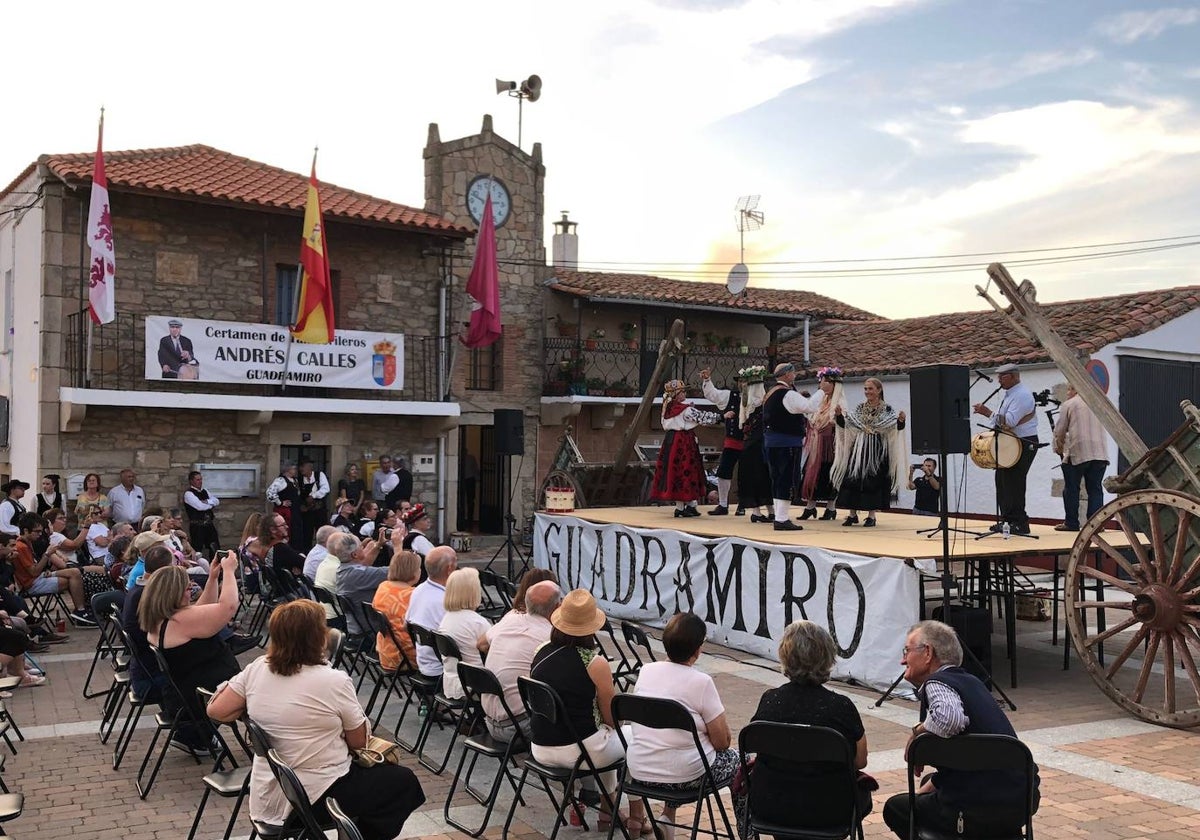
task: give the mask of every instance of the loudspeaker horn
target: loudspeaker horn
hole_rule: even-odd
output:
[[[521,83],[521,91],[531,102],[539,100],[542,86],[542,81],[538,75],[532,75]]]
[[[506,81],[497,78],[495,81],[496,89],[496,93],[499,94],[516,89],[517,85],[516,81]]]

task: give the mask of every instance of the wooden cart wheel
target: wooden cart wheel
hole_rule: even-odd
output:
[[[1087,670],[1106,696],[1136,716],[1151,723],[1182,728],[1200,726],[1200,676],[1196,664],[1200,648],[1200,498],[1174,491],[1140,490],[1121,495],[1098,511],[1083,527],[1073,547],[1066,570],[1066,617],[1072,642]],[[1116,549],[1106,537],[1105,525],[1114,518],[1131,545],[1129,549]],[[1103,602],[1096,599],[1096,581],[1106,585]],[[1097,653],[1102,642],[1107,646],[1105,662],[1101,664]],[[1097,623],[1103,609],[1108,626],[1100,630]]]
[[[543,479],[539,502],[541,507],[545,508],[545,490],[555,488],[564,489],[569,487],[575,491],[575,508],[580,509],[585,508],[587,505],[581,484],[573,474],[564,470],[553,470]]]

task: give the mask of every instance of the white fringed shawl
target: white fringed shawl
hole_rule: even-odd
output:
[[[873,408],[863,401],[852,411],[844,414],[845,426],[838,428],[835,440],[835,458],[831,473],[831,481],[835,487],[840,487],[846,476],[857,477],[878,472],[886,454],[889,464],[891,490],[896,493],[899,488],[899,479],[908,458],[905,436],[898,432],[898,414],[889,404],[881,403]]]

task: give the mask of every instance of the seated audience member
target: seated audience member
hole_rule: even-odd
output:
[[[557,584],[558,580],[554,573],[547,569],[531,568],[524,573],[518,583],[517,589],[512,599],[512,610],[519,612],[526,612],[526,596],[529,589],[537,583],[547,581]]]
[[[92,596],[113,589],[106,565],[109,558],[109,548],[114,540],[132,533],[132,527],[126,523],[120,523],[110,530],[106,524],[99,519],[99,508],[93,506],[80,526],[80,531],[73,541],[65,536],[66,514],[60,510],[52,510],[45,516],[45,523],[49,532],[49,552],[55,552],[58,557],[51,559],[51,565],[57,568],[78,567],[82,575],[85,597],[90,605]],[[86,545],[87,562],[81,562],[79,551],[80,544]]]
[[[706,636],[706,624],[696,614],[688,612],[675,614],[668,622],[663,634],[663,644],[669,661],[646,663],[640,670],[634,691],[635,695],[676,700],[691,713],[715,783],[719,787],[730,783],[739,764],[739,752],[730,748],[732,736],[713,677],[693,667],[700,655]],[[660,788],[665,798],[673,790],[694,786],[704,774],[704,766],[691,735],[678,730],[656,729],[634,724],[628,742],[628,771],[631,777]],[[632,836],[651,832],[652,826],[645,820],[642,799],[631,801],[627,828]],[[666,802],[662,817],[669,822],[676,821],[676,805]],[[663,826],[665,840],[673,840],[674,827]]]
[[[326,539],[326,554],[317,567],[313,577],[314,586],[335,596],[338,592],[337,585],[337,573],[342,561],[333,550],[338,539],[346,534],[337,530]],[[331,604],[323,603],[329,625],[348,633],[348,627],[344,620],[340,619],[338,610]]]
[[[353,610],[347,611],[346,617],[349,633],[356,636],[365,634],[367,629],[361,625],[357,618],[361,613],[361,603],[372,603],[378,587],[386,579],[389,570],[372,566],[381,544],[377,540],[361,541],[353,535],[337,533],[327,541],[327,549],[340,560],[336,576],[336,592],[353,604]]]
[[[840,732],[855,749],[855,767],[860,770],[867,765],[868,746],[861,718],[851,699],[825,688],[836,660],[836,647],[828,631],[813,622],[798,620],[784,628],[778,650],[781,668],[789,682],[763,693],[752,720],[827,727]],[[830,771],[819,765],[785,762],[762,756],[754,765],[749,808],[759,818],[775,823],[817,828],[845,824],[852,803],[847,793],[844,770]],[[869,813],[872,805],[870,791],[858,789],[859,814]]]
[[[489,649],[486,634],[492,625],[489,621],[477,612],[482,602],[482,591],[477,568],[456,569],[446,580],[444,598],[445,615],[436,629],[456,641],[463,661],[470,665],[483,666],[481,653]],[[443,660],[443,692],[449,699],[460,699],[464,697],[457,670],[458,659],[446,656]]]
[[[419,780],[409,768],[385,762],[366,769],[352,762],[350,750],[366,746],[370,726],[356,694],[352,678],[343,670],[330,668],[325,659],[327,632],[324,613],[315,602],[301,600],[279,605],[270,616],[267,654],[253,661],[218,692],[207,708],[212,719],[230,723],[246,714],[263,728],[283,762],[295,771],[318,815],[325,814],[324,798],[334,797],[367,840],[390,840],[400,833],[408,816],[426,801]],[[253,820],[276,826],[283,825],[292,810],[264,758],[255,756],[252,764],[249,809]]]
[[[425,559],[425,567],[429,578],[416,587],[410,600],[407,620],[429,630],[437,630],[445,614],[445,583],[457,567],[457,556],[453,549],[447,546],[440,546],[434,548]],[[416,648],[418,668],[422,674],[431,677],[440,677],[443,673],[442,661],[433,648],[417,644]]]
[[[407,529],[394,512],[387,510],[381,510],[377,513],[373,532],[375,536],[381,543],[381,549],[374,562],[375,566],[387,567],[394,552],[392,548],[393,544],[400,548],[404,548],[404,542],[408,534]]]
[[[247,593],[252,594],[258,594],[260,589],[259,580],[260,558],[251,550],[251,546],[257,542],[257,534],[263,518],[263,513],[255,512],[249,515],[244,523],[243,528],[238,544],[238,553],[241,571]]]
[[[152,531],[143,531],[136,535],[125,556],[125,562],[130,567],[126,575],[126,591],[132,590],[138,583],[144,573],[145,565],[145,553],[153,546],[166,544],[167,539],[165,535]]]
[[[43,675],[26,672],[25,655],[30,648],[30,636],[10,626],[0,626],[0,665],[7,676],[18,678],[20,681],[17,687],[35,687],[47,683],[47,678]]]
[[[196,584],[201,586],[205,584],[211,567],[209,561],[193,548],[188,540],[186,533],[182,530],[180,516],[165,513],[157,518],[151,530],[166,537],[165,544],[175,557],[175,565],[182,566]]]
[[[122,611],[121,624],[129,638],[133,653],[129,666],[132,689],[137,696],[157,702],[168,716],[177,714],[183,701],[169,686],[167,676],[161,672],[150,648],[146,634],[138,623],[138,608],[149,577],[158,570],[172,565],[174,559],[170,550],[161,543],[146,549],[144,560],[144,572],[134,587],[127,593]],[[209,736],[202,727],[197,727],[194,722],[185,720],[175,738],[179,743],[195,752],[210,750]]]
[[[493,626],[486,631],[489,645],[486,666],[496,677],[504,692],[504,698],[515,719],[521,735],[530,738],[529,717],[519,693],[517,682],[518,676],[529,676],[535,651],[550,640],[552,628],[549,619],[562,600],[562,593],[557,583],[552,580],[543,580],[526,587],[523,596],[524,611],[510,610]],[[505,714],[500,700],[492,695],[485,695],[482,699],[488,731],[498,741],[509,742],[514,735],[513,728]],[[529,570],[521,581],[523,587],[533,572],[542,570]]]
[[[588,590],[576,589],[568,593],[550,618],[552,628],[550,641],[535,653],[530,676],[553,687],[564,702],[566,715],[595,766],[602,767],[624,757],[623,747],[613,728],[611,702],[615,692],[611,669],[606,659],[600,654],[595,634],[605,623],[606,617]],[[580,759],[580,753],[565,720],[551,724],[545,717],[535,716],[531,720],[532,740],[531,753],[536,760],[552,766],[571,767]],[[601,797],[599,826],[606,831],[613,818],[606,798]],[[602,773],[601,783],[610,794],[616,791],[616,771]],[[585,779],[585,786],[593,780]]]
[[[400,551],[395,553],[388,567],[387,579],[378,586],[372,603],[374,607],[390,624],[395,638],[400,644],[409,663],[416,664],[416,651],[406,623],[411,599],[421,572],[421,558],[412,551]],[[377,648],[382,668],[387,671],[393,671],[400,666],[401,658],[391,637],[385,633],[378,633]]]
[[[356,505],[351,501],[344,498],[337,500],[335,507],[335,514],[330,520],[330,524],[336,529],[344,532],[351,533],[355,520]]]
[[[159,569],[147,579],[137,610],[139,627],[147,634],[148,645],[161,651],[170,675],[194,721],[204,723],[204,713],[196,688],[214,690],[241,670],[237,658],[221,636],[228,635],[227,623],[236,615],[240,602],[236,572],[237,556],[230,550],[216,563],[201,594],[193,604],[189,597],[191,585],[185,570],[172,564]]]
[[[303,594],[299,584],[300,577],[303,573],[304,557],[288,543],[289,527],[283,516],[277,513],[265,514],[260,521],[255,540],[246,545],[243,555],[248,554],[255,560],[260,567],[268,567],[278,573],[282,570],[286,574],[280,575],[280,585],[284,590],[283,594],[297,598]]]
[[[403,514],[402,519],[407,531],[404,541],[404,547],[415,552],[423,558],[427,556],[434,546],[426,534],[432,526],[431,518],[423,504],[416,504]]]
[[[914,728],[910,741],[925,732],[945,738],[961,734],[992,734],[1016,737],[1015,730],[984,683],[961,667],[963,652],[955,630],[942,622],[923,621],[910,628],[900,662],[905,668],[904,678],[918,688],[922,722]],[[931,774],[918,789],[915,804],[919,826],[963,837],[986,837],[1016,834],[1023,823],[1025,812],[1025,780],[1022,774],[1011,775],[1003,772],[969,772],[946,769]],[[909,838],[910,802],[907,792],[889,797],[882,812],[885,823],[900,838]],[[1039,802],[1039,783],[1035,768],[1033,809],[1036,813]]]
[[[302,571],[304,578],[315,582],[316,571],[321,562],[328,556],[327,541],[331,535],[339,530],[331,525],[324,525],[317,529],[315,536],[315,544],[306,555]]]
[[[351,526],[351,532],[363,539],[373,538],[375,531],[375,519],[379,510],[379,504],[372,500],[366,500],[359,505],[353,522]]]
[[[43,519],[34,513],[24,513],[18,517],[19,536],[14,547],[13,563],[15,580],[21,594],[28,596],[48,595],[67,592],[74,608],[68,618],[75,624],[94,625],[98,622],[91,614],[85,598],[81,571],[77,568],[51,569],[49,565],[53,555],[43,555],[41,559],[35,560],[32,544],[43,532]]]

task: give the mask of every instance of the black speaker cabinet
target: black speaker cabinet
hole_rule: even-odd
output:
[[[516,455],[520,456],[524,454],[524,437],[523,412],[519,409],[494,409],[494,418],[495,451],[497,455]]]
[[[965,365],[939,364],[910,369],[910,430],[913,454],[969,453],[971,444],[969,380],[969,368]]]
[[[991,643],[992,621],[990,613],[986,608],[951,605],[949,619],[943,618],[943,610],[940,606],[933,610],[933,620],[944,621],[956,630],[963,647],[969,650],[983,670],[973,662],[969,656],[964,656],[962,667],[977,677],[990,687],[991,683],[992,656]]]

